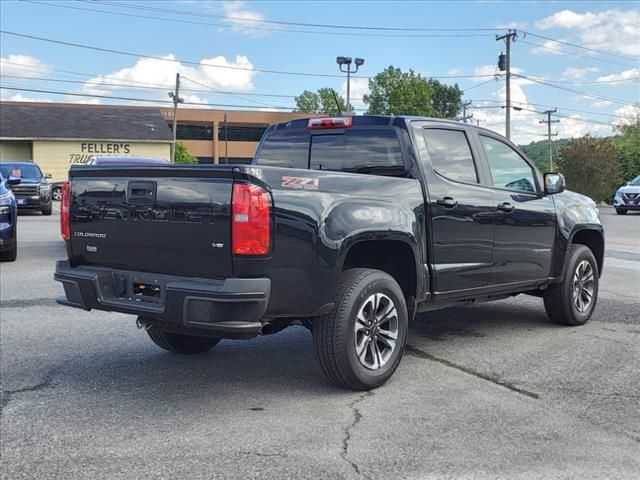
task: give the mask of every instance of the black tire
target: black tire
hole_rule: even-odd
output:
[[[52,203],[50,202],[48,206],[44,209],[42,210],[42,214],[46,216],[48,216],[52,215]]]
[[[408,314],[404,295],[398,283],[388,274],[379,270],[355,268],[343,272],[338,284],[334,307],[331,313],[313,320],[313,337],[315,356],[325,376],[336,385],[355,390],[369,390],[385,383],[396,370],[400,362],[406,345],[408,326]],[[381,293],[393,302],[396,312],[397,339],[384,364],[376,369],[366,368],[356,354],[356,335],[355,330],[356,318],[361,308],[365,307],[372,294]],[[369,351],[368,346],[363,349]]]
[[[0,254],[0,260],[5,261],[12,262],[16,260],[17,256],[17,238],[16,240],[11,247],[7,250],[1,253]]]
[[[619,215],[624,215],[628,212],[626,211],[628,210],[620,208],[616,208],[616,213]]]
[[[205,353],[215,346],[221,340],[218,338],[214,338],[179,334],[166,332],[152,325],[147,327],[146,330],[152,341],[159,347],[172,353],[189,355]]]
[[[599,274],[597,263],[592,251],[584,245],[571,245],[567,253],[568,257],[566,263],[562,281],[549,287],[544,296],[544,305],[549,318],[556,323],[571,326],[579,326],[587,322],[591,317],[597,301]],[[576,271],[583,261],[588,262],[593,273],[593,290],[590,302],[587,308],[581,312],[576,305],[574,294],[574,279]]]
[[[62,188],[60,187],[54,187],[52,190],[52,200],[59,201],[61,201],[62,192]]]

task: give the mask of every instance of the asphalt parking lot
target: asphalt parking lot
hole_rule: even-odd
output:
[[[224,341],[207,354],[193,357],[175,356],[158,349],[135,324],[134,318],[115,313],[89,312],[57,306],[53,300],[63,289],[52,278],[55,259],[64,258],[64,247],[59,237],[57,216],[20,215],[18,261],[0,264],[0,362],[2,382],[1,445],[1,478],[373,478],[637,478],[640,473],[640,213],[617,217],[612,209],[601,209],[607,236],[607,250],[598,306],[592,320],[582,328],[557,327],[547,319],[540,299],[524,296],[474,307],[452,309],[421,316],[411,330],[408,348],[399,370],[385,386],[366,394],[339,390],[323,379],[313,359],[310,333],[301,326],[249,341]]]

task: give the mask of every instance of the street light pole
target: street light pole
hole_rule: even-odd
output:
[[[350,57],[344,57],[340,56],[335,60],[339,66],[340,71],[347,74],[347,96],[346,100],[347,106],[347,113],[351,115],[350,92],[350,77],[351,73],[356,73],[360,66],[364,65],[364,59],[356,57],[354,60]],[[352,63],[355,63],[355,69],[353,70],[350,69]],[[346,71],[342,68],[346,65]]]

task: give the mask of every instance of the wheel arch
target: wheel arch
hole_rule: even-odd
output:
[[[411,321],[415,312],[416,299],[420,296],[420,291],[424,291],[423,280],[418,275],[420,263],[418,261],[419,257],[416,251],[415,243],[409,242],[407,238],[396,235],[386,235],[385,238],[362,238],[352,239],[344,250],[342,266],[342,270],[353,268],[370,268],[383,271],[391,276],[397,281],[405,296],[409,313],[409,318]]]
[[[604,258],[604,233],[601,226],[594,226],[583,225],[581,226],[576,226],[572,232],[569,239],[568,245],[583,245],[590,249],[593,253],[597,263],[599,276],[602,274]]]

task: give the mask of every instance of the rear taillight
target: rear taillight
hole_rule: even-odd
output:
[[[265,255],[269,253],[271,248],[271,196],[267,191],[256,185],[248,184],[235,184],[233,188],[232,209],[232,250],[235,255]]]
[[[63,184],[62,191],[61,203],[60,216],[60,226],[62,238],[66,241],[70,240],[70,214],[71,192],[71,183],[68,181]]]

